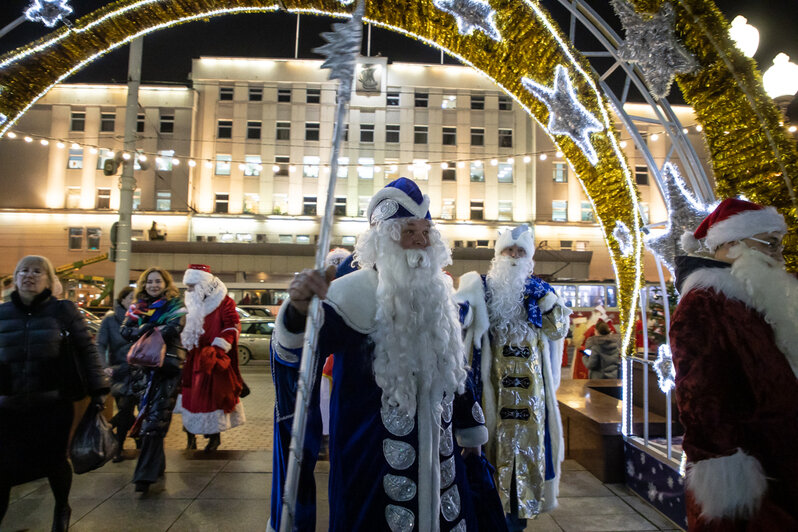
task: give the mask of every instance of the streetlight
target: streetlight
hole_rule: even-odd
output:
[[[758,47],[759,41],[759,31],[753,26],[747,23],[747,19],[739,14],[732,20],[729,35],[745,56],[750,57],[754,56]]]
[[[798,90],[798,65],[789,61],[789,57],[783,53],[779,53],[773,60],[773,64],[763,75],[763,83],[766,92],[775,102],[779,107],[783,115],[786,116],[788,108]]]

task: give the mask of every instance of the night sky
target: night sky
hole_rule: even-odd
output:
[[[223,15],[206,22],[192,22],[145,36],[142,77],[144,83],[170,83],[186,84],[192,58],[203,56],[260,57],[294,57],[296,15],[285,13]],[[741,13],[760,31],[760,46],[755,57],[762,72],[769,67],[775,54],[782,51],[791,56],[792,61],[798,63],[798,0],[715,0],[729,19]],[[387,30],[372,28],[371,55],[381,54],[395,61],[440,62],[440,52],[416,41]],[[124,82],[127,70],[128,47],[124,47],[101,58],[74,75],[68,82]],[[311,49],[322,44],[321,32],[330,30],[332,19],[305,14],[300,21],[300,58],[319,58]],[[5,53],[46,34],[48,29],[42,24],[27,21],[0,38],[0,53]],[[4,27],[19,17],[32,0],[3,0],[0,27]],[[70,0],[74,20],[106,4],[108,0]],[[596,0],[591,3],[603,18],[615,22],[617,32],[621,29],[606,0]],[[557,19],[564,11],[555,0],[543,0],[543,4]],[[447,58],[446,63],[456,63],[453,59]]]

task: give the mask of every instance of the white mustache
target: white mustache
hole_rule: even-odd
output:
[[[409,267],[414,268],[430,268],[431,263],[429,255],[425,249],[409,249],[405,251],[406,260]]]

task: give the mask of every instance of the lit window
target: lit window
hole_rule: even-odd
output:
[[[255,193],[245,193],[243,199],[243,212],[247,214],[257,214],[259,210],[259,194]],[[251,242],[251,233],[249,239]]]
[[[71,131],[80,132],[85,131],[85,112],[71,112]]]
[[[172,115],[160,115],[160,122],[159,127],[160,133],[173,133],[175,124],[175,117],[172,113]]]
[[[484,200],[472,200],[470,203],[470,220],[484,220]]]
[[[232,101],[234,98],[234,87],[220,87],[219,96],[219,101]]]
[[[109,159],[113,159],[113,151],[103,148],[99,150],[97,161],[97,169],[102,170],[104,166],[105,161]]]
[[[554,163],[553,168],[553,178],[554,182],[561,183],[567,183],[567,167],[565,163]]]
[[[441,216],[441,219],[450,220],[454,219],[455,215],[455,200],[451,198],[444,198],[443,201]]]
[[[348,178],[349,164],[349,157],[339,157],[338,160],[337,178],[344,179]]]
[[[400,177],[399,166],[399,161],[395,159],[385,159],[384,164],[384,173],[385,181],[388,182],[392,181]]]
[[[581,221],[586,222],[594,222],[595,220],[593,209],[591,203],[588,201],[581,201]]]
[[[115,126],[115,113],[111,112],[112,113],[101,113],[100,132],[114,132]]]
[[[313,123],[309,122],[305,124],[305,141],[319,141],[320,137],[320,123]]]
[[[319,170],[320,156],[303,156],[303,177],[310,178],[319,178]]]
[[[360,143],[374,143],[374,124],[360,124]]]
[[[498,203],[498,221],[512,221],[512,200],[500,200]]]
[[[310,244],[310,236],[308,235],[297,235],[296,240],[297,244]]]
[[[567,222],[567,201],[555,200],[552,203],[552,221]]]
[[[214,212],[217,213],[229,213],[229,194],[225,193],[215,193]]]
[[[83,168],[83,148],[79,148],[75,149],[69,149],[68,162],[68,169],[79,169]]]
[[[97,188],[97,194],[96,209],[110,209],[111,188]]]
[[[216,158],[215,171],[215,175],[224,176],[229,176],[231,173],[232,159],[232,155],[221,154],[217,154]]]
[[[374,158],[358,158],[358,177],[361,179],[373,179],[374,175]]]
[[[320,103],[320,99],[321,91],[320,89],[312,89],[308,88],[307,93],[306,103],[311,104],[316,104]]]
[[[386,106],[400,106],[400,94],[397,90],[396,92],[388,92],[386,98]]]
[[[499,183],[513,183],[513,163],[498,163],[498,173],[497,175]]]
[[[426,160],[420,159],[413,159],[413,179],[418,180],[427,180],[429,176],[429,170],[428,165]]]
[[[157,170],[162,171],[172,171],[173,167],[174,150],[162,150],[158,152],[158,157],[156,157],[156,166]]]
[[[354,236],[342,236],[342,245],[346,245],[351,246],[355,245],[356,241],[356,237]]]
[[[481,161],[474,161],[470,163],[470,181],[475,182],[484,182],[484,166]]]
[[[446,168],[442,169],[442,181],[456,181],[456,163],[452,161],[449,161]]]
[[[314,216],[317,214],[317,200],[316,196],[303,196],[303,215]]]
[[[249,87],[249,101],[254,102],[259,102],[263,100],[263,87]]]
[[[280,234],[278,238],[279,243],[293,243],[293,235],[285,234]]]
[[[68,250],[82,250],[83,232],[83,227],[70,227],[68,233]]]
[[[456,109],[456,95],[450,94],[444,94],[442,100],[442,106],[441,104],[442,109]]]
[[[471,128],[471,146],[484,146],[484,128]]]
[[[456,127],[443,127],[442,136],[442,145],[448,145],[452,146],[456,145]]]
[[[288,212],[288,194],[273,194],[273,206],[272,213],[277,215],[284,214]]]
[[[427,144],[428,140],[428,126],[414,126],[414,144]]]
[[[420,108],[428,108],[429,94],[426,92],[416,91],[414,94],[414,106]]]
[[[346,216],[346,197],[342,197],[336,196],[335,199],[334,211],[333,214],[337,216]]]
[[[87,249],[92,250],[99,250],[100,248],[101,232],[102,234],[101,228],[95,227],[89,227],[86,229],[87,243]]]
[[[290,122],[276,122],[276,140],[280,141],[281,140],[287,141],[290,140],[290,126],[291,126]]]
[[[261,129],[262,125],[260,121],[247,121],[247,139],[256,140],[261,139]]]
[[[400,125],[386,125],[386,140],[385,138],[386,143],[399,143],[400,139]]]
[[[498,129],[498,143],[500,148],[513,148],[513,131],[510,129]]]
[[[485,107],[485,99],[484,95],[471,95],[471,110],[483,110]]]
[[[132,209],[135,210],[139,210],[141,205],[141,189],[137,188],[133,193],[133,198]]]
[[[371,196],[358,196],[358,216],[362,217],[366,216],[368,206],[370,202]]]
[[[587,251],[588,245],[588,241],[576,241],[574,246],[574,250],[582,252]]]
[[[261,172],[262,166],[262,161],[260,155],[245,155],[245,163],[244,176],[259,176]]]
[[[171,191],[158,191],[156,194],[156,211],[167,211],[171,210]]]

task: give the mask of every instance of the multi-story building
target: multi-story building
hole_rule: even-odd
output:
[[[230,281],[258,280],[278,287],[294,272],[311,264],[330,175],[337,88],[316,60],[251,59],[204,57],[193,61],[191,87],[142,86],[137,124],[139,159],[134,200],[132,275],[155,263],[179,272],[190,262],[205,262]],[[360,58],[338,162],[332,245],[350,246],[368,226],[363,214],[373,193],[398,176],[412,177],[431,198],[431,214],[455,249],[454,275],[471,269],[486,270],[498,229],[525,222],[535,227],[537,272],[561,278],[606,279],[614,277],[604,239],[595,221],[592,206],[573,171],[540,126],[513,100],[476,71],[461,66],[390,63],[385,57]],[[125,85],[59,85],[33,106],[0,145],[1,176],[5,194],[0,195],[1,241],[6,252],[0,258],[0,272],[10,273],[18,257],[32,253],[47,255],[59,266],[106,250],[119,202],[118,177],[103,175],[103,162],[123,148]],[[666,219],[662,197],[631,142],[625,151],[639,186],[642,204],[653,222]],[[666,135],[653,130],[645,132],[651,151],[661,162],[668,151]],[[113,264],[101,261],[86,268],[85,273],[113,276]],[[153,220],[166,235],[166,241],[145,241]],[[688,107],[676,109],[683,124],[693,123]],[[631,114],[642,117],[647,111],[642,105]]]

